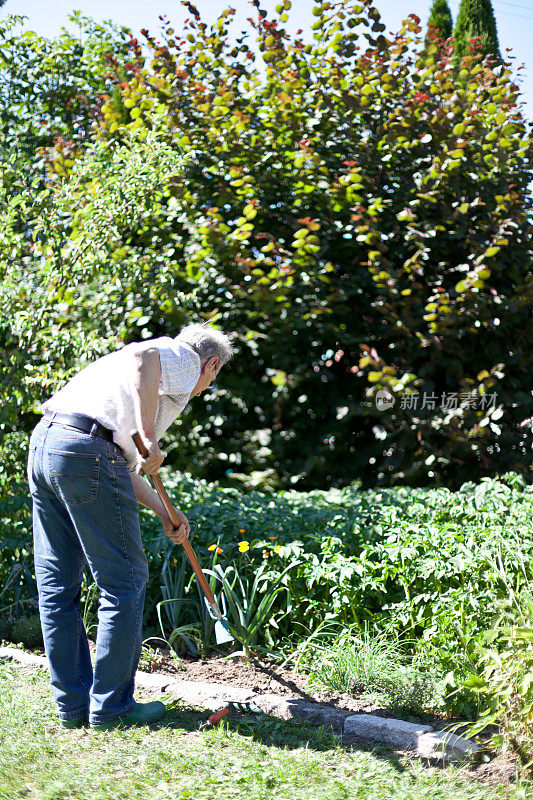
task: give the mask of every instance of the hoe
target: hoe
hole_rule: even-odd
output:
[[[222,614],[211,589],[202,570],[196,555],[187,538],[181,543],[205,596],[205,601],[208,612],[215,621],[214,629],[217,643],[222,644],[235,640],[229,629],[227,617]],[[179,528],[181,523],[158,474],[149,476],[175,528]],[[138,432],[133,432],[132,438],[140,455],[144,458],[149,454]]]

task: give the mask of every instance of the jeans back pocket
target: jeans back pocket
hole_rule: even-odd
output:
[[[97,454],[84,454],[51,449],[48,452],[50,482],[58,494],[66,503],[71,504],[93,502],[97,499],[100,473],[100,464],[101,456]]]

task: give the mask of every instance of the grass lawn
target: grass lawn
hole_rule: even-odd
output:
[[[169,702],[170,712],[159,726],[98,733],[91,730],[70,730],[59,729],[45,671],[18,668],[4,662],[0,667],[0,800],[21,798],[95,800],[190,798],[197,800],[236,798],[264,800],[271,798],[337,800],[362,798],[396,800],[492,800],[496,798],[528,798],[527,787],[493,786],[470,780],[455,768],[428,768],[416,759],[408,759],[385,749],[343,746],[341,739],[311,726],[261,717],[236,717],[214,730],[198,731],[198,723],[206,718],[206,713],[181,706],[175,701]]]

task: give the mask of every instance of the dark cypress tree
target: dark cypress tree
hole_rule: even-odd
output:
[[[430,15],[428,21],[428,30],[425,42],[428,46],[431,27],[433,27],[435,35],[443,39],[448,39],[452,34],[452,30],[453,26],[451,12],[447,0],[434,0],[430,11]]]
[[[468,54],[470,38],[480,37],[479,44],[480,51],[484,56],[493,55],[497,61],[501,60],[495,19],[491,0],[461,0],[461,3],[454,33],[455,51],[458,58]]]

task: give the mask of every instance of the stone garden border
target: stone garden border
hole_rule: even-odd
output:
[[[432,727],[374,715],[370,713],[356,714],[325,704],[282,697],[274,694],[260,694],[227,685],[178,680],[161,674],[136,671],[136,685],[141,688],[168,694],[190,705],[214,711],[219,709],[229,702],[252,703],[266,714],[285,720],[294,719],[330,728],[350,741],[360,740],[377,742],[395,749],[408,752],[429,760],[448,763],[470,761],[481,748],[472,741],[445,731],[434,731]],[[0,659],[11,660],[21,665],[48,669],[46,657],[34,655],[16,648],[0,647]]]

